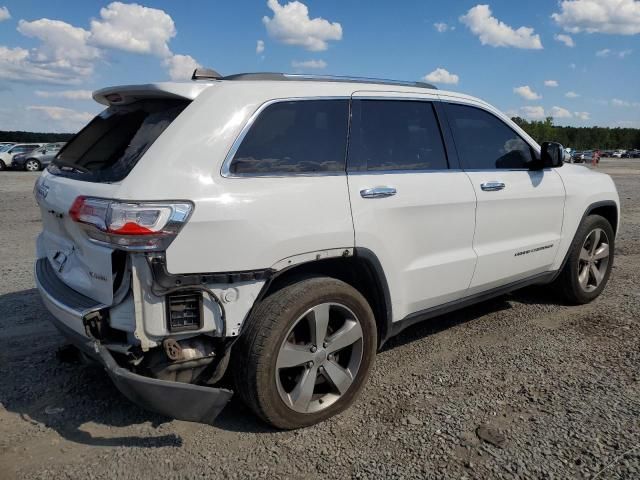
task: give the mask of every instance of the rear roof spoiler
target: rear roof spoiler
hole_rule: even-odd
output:
[[[142,99],[155,98],[176,99],[193,100],[204,90],[214,83],[196,82],[186,82],[182,83],[174,82],[161,82],[150,84],[114,86],[102,89],[93,92],[93,99],[99,103],[106,105],[125,105]]]

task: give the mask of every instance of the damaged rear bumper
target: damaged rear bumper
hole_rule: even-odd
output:
[[[36,284],[45,305],[52,315],[52,322],[56,327],[69,341],[83,352],[103,365],[118,390],[131,401],[146,409],[177,419],[205,423],[211,423],[224,408],[234,393],[230,390],[155,379],[136,374],[118,365],[108,349],[98,342],[85,334],[83,322],[85,315],[106,307],[97,303],[90,299],[79,294],[68,287],[55,276],[46,258],[42,258],[36,261],[35,270],[35,278]]]

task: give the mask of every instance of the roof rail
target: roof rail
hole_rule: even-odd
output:
[[[307,81],[330,82],[371,84],[401,86],[415,87],[429,89],[438,89],[434,85],[418,81],[402,81],[396,80],[361,77],[303,74],[294,74],[271,72],[247,73],[241,73],[218,77],[208,76],[196,76],[197,69],[192,78],[194,80],[202,78],[229,81],[239,80],[252,81]],[[214,71],[207,71],[209,72],[218,73]]]

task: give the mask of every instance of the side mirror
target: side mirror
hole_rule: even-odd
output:
[[[561,144],[554,142],[544,142],[541,146],[541,160],[544,168],[558,168],[562,166],[564,162],[565,152],[564,148]]]

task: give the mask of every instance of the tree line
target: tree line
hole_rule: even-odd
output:
[[[640,148],[640,129],[632,128],[586,127],[566,127],[553,125],[553,117],[548,117],[543,121],[528,121],[520,117],[515,117],[511,119],[539,143],[546,141],[553,141],[576,150],[595,149],[629,149]],[[18,131],[0,131],[0,143],[9,141],[25,143],[34,142],[60,142],[67,141],[74,135],[70,133],[45,133]]]
[[[0,142],[32,143],[43,143],[64,142],[69,140],[75,134],[67,133],[43,133],[19,131],[0,131]]]
[[[640,148],[640,129],[635,128],[583,127],[566,127],[553,125],[553,117],[548,117],[543,121],[528,121],[517,116],[511,119],[539,143],[546,141],[553,141],[575,150],[598,149],[603,150],[628,149]]]

